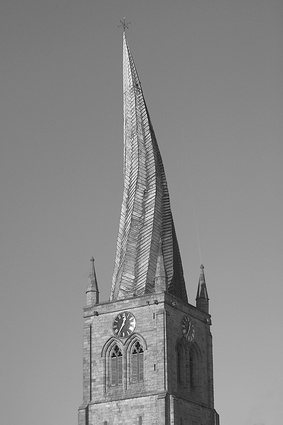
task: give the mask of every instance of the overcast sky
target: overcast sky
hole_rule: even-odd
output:
[[[0,228],[1,329],[1,423],[8,425],[77,425],[77,408],[82,400],[82,315],[91,257],[95,256],[101,299],[108,300],[114,261],[123,184],[122,167],[122,36],[119,21],[125,15],[130,24],[128,41],[135,60],[165,166],[176,230],[179,242],[190,302],[194,305],[200,264],[204,263],[213,323],[214,353],[215,404],[223,425],[277,425],[282,422],[283,376],[282,308],[283,172],[283,4],[280,0],[3,0],[0,4]]]

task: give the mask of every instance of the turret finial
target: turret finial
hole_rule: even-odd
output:
[[[204,266],[205,265],[201,264],[200,269],[200,274],[198,286],[196,301],[196,307],[201,310],[207,313],[209,312],[209,300],[208,295],[205,278],[204,271]]]
[[[91,266],[89,276],[89,282],[86,293],[87,299],[87,306],[91,306],[99,303],[99,293],[96,275],[94,264],[95,260],[93,256],[90,260],[91,262]]]

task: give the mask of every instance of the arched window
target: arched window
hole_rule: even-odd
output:
[[[181,380],[182,376],[182,371],[181,373],[182,363],[181,365],[182,361],[181,351],[180,346],[177,352],[177,378],[178,384],[180,384],[182,379]]]
[[[200,356],[200,352],[196,344],[192,344],[189,348],[188,359],[188,381],[190,389],[194,391],[198,389],[200,382],[200,363],[201,361]]]
[[[123,361],[122,353],[118,345],[115,345],[112,350],[111,352],[110,359],[110,381],[112,386],[122,385],[122,374],[123,368],[122,359]]]
[[[144,379],[144,352],[143,348],[139,342],[137,341],[134,345],[132,349],[131,356],[131,365],[132,371],[131,380],[133,383],[138,382],[142,382]]]
[[[189,378],[190,388],[192,388],[192,390],[195,386],[195,372],[194,355],[192,351],[193,350],[190,350],[189,357]]]
[[[177,347],[177,381],[179,385],[185,384],[186,378],[185,380],[186,375],[185,364],[185,348],[183,344],[183,343],[180,342]]]

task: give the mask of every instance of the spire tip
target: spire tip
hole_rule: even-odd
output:
[[[118,27],[122,27],[123,29],[124,34],[127,28],[128,30],[129,28],[129,24],[130,26],[131,22],[126,22],[126,18],[124,16],[123,20],[120,20],[121,25],[118,25]]]

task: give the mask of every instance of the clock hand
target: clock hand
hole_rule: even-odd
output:
[[[121,331],[124,326],[126,319],[125,315],[124,317],[123,315],[123,321],[118,333],[119,335]]]

